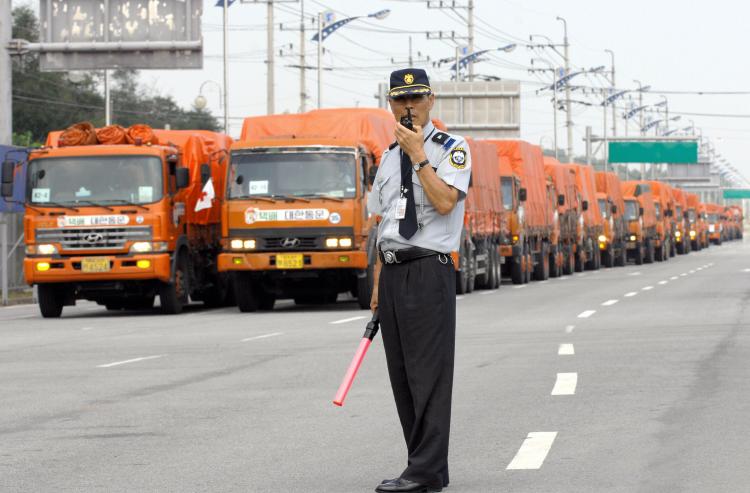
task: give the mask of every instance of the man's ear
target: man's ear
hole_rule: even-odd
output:
[[[434,105],[435,101],[435,97],[434,93],[433,93],[428,96],[428,110],[431,111]]]

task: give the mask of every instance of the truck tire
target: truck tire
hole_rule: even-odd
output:
[[[465,241],[462,241],[459,248],[459,268],[456,272],[456,293],[460,295],[468,293],[468,285],[470,274],[468,251]]]
[[[495,289],[495,280],[496,272],[495,263],[494,248],[491,244],[487,249],[487,285],[487,289]]]
[[[655,260],[661,262],[665,260],[665,252],[666,248],[664,243],[662,243],[660,247],[658,249],[654,249],[655,254],[654,257]]]
[[[64,297],[60,286],[52,284],[38,284],[38,300],[40,311],[44,319],[45,318],[59,318],[62,312],[64,303]]]
[[[228,276],[224,273],[216,273],[216,281],[212,287],[203,293],[203,304],[210,308],[216,308],[226,306],[228,305],[227,299],[231,297],[230,292],[231,287]]]
[[[167,314],[178,314],[182,312],[184,307],[189,301],[189,288],[188,271],[186,263],[186,255],[181,254],[177,264],[177,269],[174,276],[174,281],[167,283],[161,283],[159,290],[159,295],[162,313]]]
[[[550,277],[555,278],[560,277],[562,268],[562,263],[560,257],[560,251],[561,253],[560,245],[554,245],[550,250],[549,259],[550,257],[550,271],[549,273]]]
[[[618,255],[616,259],[615,264],[617,267],[624,267],[627,263],[627,251],[625,247],[623,247],[619,249],[620,254]]]
[[[533,257],[530,251],[530,248],[527,244],[526,251],[526,268],[524,280],[524,283],[530,283],[532,279],[533,265]]]
[[[262,289],[260,286],[256,286],[257,291],[258,303],[258,309],[264,311],[272,311],[274,307],[276,300],[276,296],[272,293]]]
[[[613,244],[608,245],[608,249],[602,252],[602,262],[605,267],[609,268],[613,268],[615,265],[615,252]]]
[[[644,249],[641,243],[640,242],[636,244],[636,246],[634,254],[634,260],[636,265],[642,265],[644,261]]]
[[[502,279],[502,271],[501,256],[495,245],[492,250],[494,257],[495,280],[495,284],[493,289],[497,289],[501,287]]]
[[[549,245],[543,242],[539,254],[539,260],[534,267],[533,278],[538,281],[543,281],[549,278],[550,265],[549,250]]]
[[[490,250],[487,248],[479,250],[476,256],[475,265],[478,272],[479,268],[479,261],[478,259],[479,255],[484,255],[485,259],[484,264],[484,273],[477,273],[475,283],[476,288],[481,289],[489,289],[490,285],[490,268],[491,270]]]
[[[655,246],[652,240],[647,240],[646,247],[646,252],[644,260],[644,263],[653,263],[655,258]]]
[[[585,270],[597,270],[597,256],[599,252],[598,245],[591,240],[591,255],[584,264]]]
[[[239,311],[243,313],[254,312],[258,310],[259,306],[259,301],[255,293],[255,286],[252,278],[249,273],[237,272],[233,278],[233,281],[235,297]]]
[[[107,311],[119,311],[123,309],[124,307],[122,301],[110,301],[105,303],[105,307]]]
[[[574,257],[574,271],[578,273],[582,272],[584,269],[584,263],[585,263],[583,255],[583,245],[576,245],[576,251]]]
[[[675,257],[677,253],[676,244],[677,243],[673,240],[670,240],[669,257]]]
[[[512,257],[510,270],[511,272],[511,279],[512,283],[517,285],[524,284],[525,280],[524,263],[524,257],[523,253]]]
[[[476,266],[477,268],[476,252],[475,248],[471,245],[469,245],[468,252],[468,272],[467,293],[470,293],[474,291],[476,287]]]
[[[564,250],[563,275],[571,275],[575,272],[575,268],[576,262],[574,253],[572,245],[568,245],[564,247]]]

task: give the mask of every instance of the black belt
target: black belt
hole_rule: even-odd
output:
[[[380,250],[379,255],[382,262],[386,264],[400,264],[427,257],[441,255],[445,255],[433,250],[416,247],[411,248],[395,250]]]

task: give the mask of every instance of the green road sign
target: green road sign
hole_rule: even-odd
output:
[[[609,163],[660,163],[693,164],[698,163],[698,146],[697,141],[678,141],[666,142],[656,141],[646,142],[641,141],[637,142],[609,142]]]
[[[750,199],[750,189],[723,189],[723,199]]]

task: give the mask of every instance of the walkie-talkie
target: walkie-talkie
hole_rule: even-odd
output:
[[[400,118],[400,124],[409,129],[410,130],[415,131],[413,126],[413,122],[410,108],[407,108],[407,115]]]

